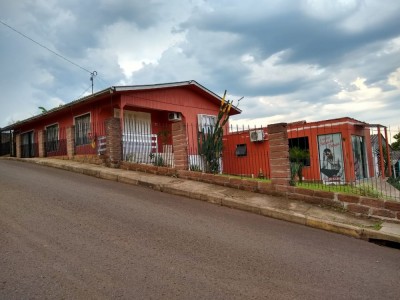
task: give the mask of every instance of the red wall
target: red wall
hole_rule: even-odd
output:
[[[133,91],[124,93],[121,97],[121,106],[132,110],[143,111],[152,111],[152,122],[157,122],[161,123],[165,122],[172,123],[168,121],[168,112],[177,112],[181,113],[183,122],[187,125],[188,151],[193,154],[197,153],[198,114],[218,115],[220,105],[204,94],[197,93],[189,87],[185,88],[177,88],[160,89]]]
[[[37,132],[52,124],[58,123],[61,132],[65,132],[64,128],[74,125],[74,117],[87,113],[91,113],[91,120],[93,128],[93,135],[104,135],[104,121],[114,115],[114,108],[126,110],[142,111],[151,113],[152,129],[153,133],[157,133],[162,130],[166,129],[170,131],[172,122],[168,121],[168,112],[180,112],[182,116],[182,120],[187,124],[188,143],[195,153],[197,150],[197,118],[198,114],[202,114],[217,115],[219,110],[219,101],[210,95],[190,86],[186,87],[163,88],[155,89],[126,91],[100,95],[97,97],[82,104],[78,104],[67,106],[60,111],[47,115],[17,127],[16,131],[21,133],[33,130],[36,142],[37,142]],[[172,135],[166,141],[172,145]],[[230,113],[238,113],[233,110]]]
[[[249,131],[243,131],[241,132],[228,134],[223,137],[223,143],[224,147],[223,152],[223,172],[229,174],[240,175],[248,177],[258,177],[261,175],[268,178],[270,177],[269,156],[269,144],[267,140],[260,142],[250,142]],[[236,156],[236,149],[237,145],[242,145],[245,144],[247,149],[247,156]],[[266,132],[265,128],[264,132]]]
[[[94,103],[86,103],[69,107],[62,110],[37,119],[25,124],[23,124],[15,128],[17,133],[22,133],[34,130],[34,137],[36,144],[38,141],[38,131],[43,130],[48,126],[56,123],[59,125],[60,133],[60,139],[65,138],[65,128],[72,126],[74,123],[74,118],[83,114],[90,113],[92,126],[93,126],[94,134],[99,135],[104,134],[104,121],[113,116],[113,107],[115,104],[115,99],[111,103],[109,98],[104,98]]]
[[[318,143],[318,136],[326,134],[341,133],[342,141],[343,158],[345,163],[345,181],[351,181],[355,179],[354,172],[354,164],[351,135],[363,136],[365,140],[368,169],[368,173],[369,177],[373,177],[372,154],[369,129],[361,126],[356,126],[351,123],[361,123],[357,121],[349,118],[340,118],[342,119],[329,120],[316,122],[288,124],[288,138],[308,137],[310,158],[310,166],[303,167],[303,175],[305,179],[316,180],[320,180],[320,169]],[[261,167],[265,175],[269,176],[268,152],[269,150],[269,145],[268,141],[260,142],[250,142],[249,133],[249,129],[238,133],[224,135],[224,150],[223,163],[224,173],[235,174],[240,174],[250,176],[253,174],[256,177]],[[235,149],[238,144],[247,144],[247,156],[239,157],[235,156]],[[267,133],[265,138],[268,139]]]

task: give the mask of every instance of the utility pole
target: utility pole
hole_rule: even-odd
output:
[[[95,71],[94,71],[90,73],[91,75],[90,77],[92,89],[92,95],[93,93],[94,81],[94,77],[97,76],[97,72]]]

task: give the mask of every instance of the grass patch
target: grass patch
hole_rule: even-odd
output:
[[[382,195],[379,191],[367,185],[361,185],[357,186],[353,185],[327,185],[319,183],[301,183],[297,182],[295,186],[301,188],[313,190],[326,191],[356,195],[363,196],[380,199],[385,199],[386,197]]]
[[[263,178],[259,178],[255,177],[255,178],[243,176],[235,175],[223,174],[219,174],[219,176],[222,176],[230,178],[234,178],[247,180],[263,182],[269,182],[270,184],[271,180],[269,179]]]

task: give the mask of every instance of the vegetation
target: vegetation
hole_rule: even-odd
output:
[[[47,111],[47,109],[41,106],[39,107],[38,107],[41,111],[41,113],[46,113]]]
[[[400,190],[400,177],[394,178],[395,177],[392,177],[388,178],[387,182],[397,189]]]
[[[328,191],[335,192],[343,193],[355,195],[366,196],[368,197],[381,199],[385,198],[379,191],[368,185],[347,185],[349,184],[343,185],[327,185],[319,183],[302,183],[298,182],[300,183],[296,183],[296,187],[314,190]]]
[[[290,185],[295,185],[296,179],[295,181],[296,176],[298,177],[298,181],[302,184],[302,170],[304,166],[304,161],[309,158],[309,151],[302,149],[298,147],[294,147],[289,150],[290,167],[291,175]]]
[[[160,139],[162,144],[164,145],[168,143],[168,142],[169,137],[170,139],[171,133],[170,131],[166,129],[164,129],[160,130],[157,134],[157,135]]]
[[[203,157],[205,169],[204,171],[208,173],[218,173],[220,170],[220,159],[222,155],[223,145],[222,140],[223,132],[223,128],[229,119],[229,113],[231,109],[233,101],[225,100],[226,96],[226,89],[224,95],[222,99],[219,111],[215,124],[213,125],[203,127],[199,133],[198,142],[198,146],[199,154]]]
[[[400,132],[396,134],[393,137],[396,141],[391,144],[392,149],[395,150],[400,150]]]
[[[224,174],[219,175],[222,176],[232,178],[236,178],[241,179],[254,181],[265,182],[270,183],[271,181],[271,180],[264,177],[265,178],[255,177],[251,177],[236,175]]]
[[[201,172],[202,171],[200,166],[199,165],[191,164],[189,168],[190,172],[191,171]]]
[[[166,166],[166,165],[162,156],[157,154],[151,153],[150,152],[149,156],[152,161],[153,165],[156,166]]]

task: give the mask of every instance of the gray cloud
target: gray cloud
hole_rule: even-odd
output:
[[[95,80],[95,90],[118,84],[141,84],[189,80],[194,79],[220,95],[226,88],[233,100],[245,96],[241,104],[242,116],[235,116],[236,120],[293,121],[304,118],[315,120],[347,115],[375,123],[398,123],[394,108],[400,93],[398,84],[389,81],[389,77],[400,67],[400,3],[393,1],[382,3],[378,1],[276,1],[220,1],[216,3],[199,0],[187,2],[132,1],[122,0],[81,1],[73,0],[59,3],[23,0],[0,4],[0,18],[50,48],[91,71],[95,70],[100,74]],[[1,25],[0,30],[0,44],[2,72],[0,83],[4,91],[0,99],[0,125],[35,114],[39,105],[49,107],[74,100],[90,88],[89,74],[46,51]]]

